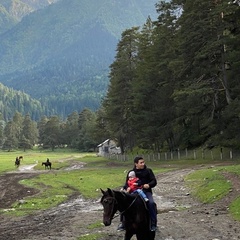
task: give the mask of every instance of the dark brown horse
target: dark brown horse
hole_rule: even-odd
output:
[[[104,209],[103,218],[103,222],[105,226],[110,226],[116,212],[118,211],[124,216],[125,222],[125,228],[126,230],[124,240],[130,240],[134,234],[135,236],[136,234],[137,240],[155,240],[155,231],[150,231],[150,222],[149,213],[146,204],[138,194],[130,194],[125,192],[117,191],[108,188],[106,192],[101,189],[103,195],[101,199],[101,203]]]
[[[16,157],[15,164],[16,167],[18,168],[20,165],[22,159],[23,161],[23,156],[18,156],[20,157]]]
[[[20,159],[17,157],[16,156],[15,165],[17,168],[20,166]]]

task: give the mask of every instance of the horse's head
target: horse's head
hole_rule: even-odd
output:
[[[113,217],[117,210],[117,199],[116,201],[114,190],[112,190],[108,188],[107,191],[103,191],[101,188],[101,191],[103,195],[101,199],[101,204],[102,204],[104,209],[103,218],[103,222],[105,226],[107,226],[111,225],[111,220],[112,222]]]

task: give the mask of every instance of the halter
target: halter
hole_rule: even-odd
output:
[[[119,210],[119,214],[116,215],[111,218],[113,219],[121,215],[131,208],[133,204],[134,204],[137,199],[139,195],[140,194],[137,194],[133,201],[131,203],[126,209],[121,212]],[[114,199],[114,203],[115,201],[117,205],[118,204],[117,199],[116,201],[115,197],[110,197]],[[112,212],[114,207],[113,205]]]
[[[114,209],[115,203],[117,205],[118,204],[116,199],[113,197],[106,197],[105,200],[112,199],[114,204],[113,204],[110,215],[112,215]],[[116,218],[114,217],[110,218],[112,219]]]

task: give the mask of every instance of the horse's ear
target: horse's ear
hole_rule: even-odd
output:
[[[113,189],[107,188],[107,190],[110,196],[114,196],[114,194],[112,190]]]
[[[105,191],[100,188],[101,191],[104,196]]]

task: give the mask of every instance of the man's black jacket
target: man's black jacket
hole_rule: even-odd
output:
[[[127,189],[128,185],[127,183],[128,179],[128,175],[130,171],[134,171],[136,175],[137,178],[139,178],[142,184],[142,185],[147,184],[149,184],[150,188],[148,189],[143,189],[143,191],[147,192],[151,192],[152,194],[152,188],[153,188],[157,185],[157,181],[155,176],[152,170],[152,169],[146,167],[146,164],[144,168],[145,169],[136,169],[136,167],[135,167],[127,173],[126,181],[124,187],[122,188]]]

